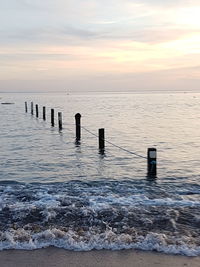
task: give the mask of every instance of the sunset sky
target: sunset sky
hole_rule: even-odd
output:
[[[84,0],[0,0],[0,91],[118,91],[122,92],[129,91],[160,90],[200,90],[200,0]]]

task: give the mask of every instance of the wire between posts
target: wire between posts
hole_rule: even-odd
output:
[[[80,127],[82,128],[86,131],[90,133],[92,135],[98,138],[98,135],[97,135],[93,133],[83,126]]]
[[[147,159],[147,157],[141,155],[135,152],[130,151],[120,146],[116,145],[113,143],[105,139],[104,141],[109,144],[124,151],[136,156],[142,158]],[[83,126],[80,127],[82,128],[89,133],[98,138],[98,135],[97,135],[93,133]]]

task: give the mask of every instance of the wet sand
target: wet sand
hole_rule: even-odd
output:
[[[147,252],[132,250],[109,251],[107,250],[96,251],[82,252],[77,252],[51,247],[49,248],[41,249],[29,251],[19,250],[5,250],[0,252],[0,267],[58,267],[101,267],[127,267],[131,266],[136,267],[156,267],[160,266],[165,267],[182,267],[186,266],[195,267],[200,267],[200,257],[192,257],[169,255],[153,252]]]

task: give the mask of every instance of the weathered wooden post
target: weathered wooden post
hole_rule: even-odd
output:
[[[27,102],[25,102],[25,111],[27,114],[28,111]]]
[[[79,113],[78,112],[75,116],[76,131],[76,141],[79,141],[81,138],[81,114]]]
[[[100,128],[102,129],[99,129],[99,147],[100,153],[104,153],[105,145],[105,135],[104,128]]]
[[[31,102],[31,115],[35,114],[34,113],[33,108],[33,102]]]
[[[147,175],[150,177],[156,177],[157,173],[157,153],[156,148],[148,148],[147,155]]]
[[[46,108],[47,107],[43,106],[43,120],[46,120]]]
[[[62,112],[58,112],[58,121],[59,131],[63,130],[62,129]]]
[[[54,121],[54,109],[51,109],[51,124],[53,128],[55,124]]]
[[[36,111],[36,117],[38,118],[39,117],[38,104],[35,105]]]

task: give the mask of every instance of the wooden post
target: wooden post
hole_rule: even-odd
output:
[[[46,108],[47,107],[43,106],[43,120],[46,120]]]
[[[59,131],[63,130],[62,129],[62,112],[58,112],[58,121]]]
[[[79,141],[81,138],[81,114],[79,113],[78,112],[75,116],[76,131],[76,141]]]
[[[35,105],[36,111],[36,117],[38,118],[39,117],[38,104]]]
[[[53,128],[55,124],[54,121],[54,109],[51,109],[51,124]]]
[[[156,177],[157,171],[157,153],[156,148],[148,148],[147,155],[147,175],[150,177]]]
[[[27,102],[25,102],[25,111],[27,114],[28,111]]]
[[[31,102],[31,115],[33,115],[34,114],[33,109],[33,102]]]
[[[104,152],[105,144],[105,137],[104,128],[100,128],[102,129],[99,129],[99,149],[101,153]]]

